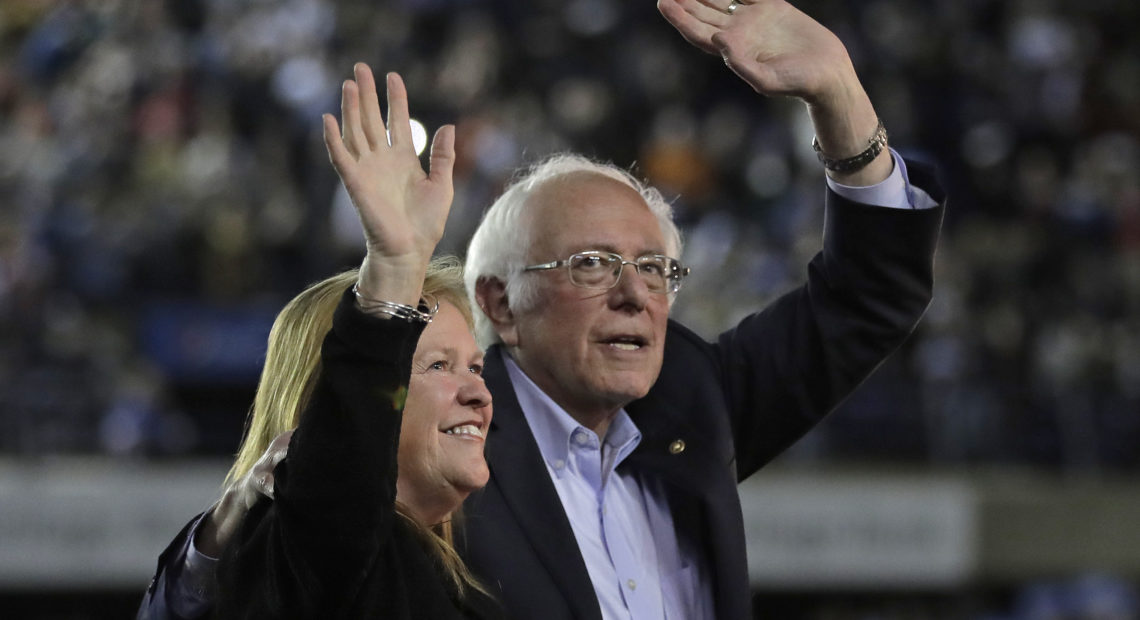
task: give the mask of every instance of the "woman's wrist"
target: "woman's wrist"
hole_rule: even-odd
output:
[[[418,305],[428,261],[414,257],[377,257],[369,254],[363,261],[354,291],[357,295],[359,306],[361,299],[379,301],[414,307]]]
[[[352,290],[357,308],[370,315],[385,318],[401,319],[410,322],[430,323],[438,310],[439,306],[438,301],[425,299],[421,297],[415,307],[409,305],[370,298],[359,290],[358,284],[354,284]]]

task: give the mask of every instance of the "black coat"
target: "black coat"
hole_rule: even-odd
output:
[[[912,331],[931,299],[933,260],[943,209],[907,210],[873,207],[851,203],[829,191],[823,250],[810,263],[807,282],[709,343],[677,323],[669,322],[661,375],[647,396],[626,406],[644,438],[620,468],[663,479],[679,540],[704,554],[699,560],[709,569],[718,620],[752,618],[742,515],[736,484],[763,466],[807,432],[849,395]],[[587,570],[568,521],[516,397],[497,346],[488,351],[484,376],[494,399],[495,413],[486,446],[491,477],[486,489],[471,496],[465,504],[464,540],[458,545],[469,566],[490,585],[512,618],[602,620]],[[910,164],[910,180],[942,204],[942,192],[927,168]]]
[[[292,439],[286,459],[275,469],[275,501],[263,501],[251,510],[218,564],[218,595],[215,618],[339,618],[432,619],[497,617],[496,607],[476,592],[462,602],[408,524],[395,513],[397,450],[403,400],[409,378],[412,356],[422,327],[402,321],[374,319],[356,310],[350,291],[343,298],[321,352],[322,371],[317,387]]]

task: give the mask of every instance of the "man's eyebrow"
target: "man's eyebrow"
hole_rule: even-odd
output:
[[[616,247],[608,243],[585,243],[580,245],[580,249],[575,252],[594,251],[603,251],[625,256]],[[658,248],[652,248],[643,250],[634,255],[636,257],[651,255],[665,255],[665,250]]]

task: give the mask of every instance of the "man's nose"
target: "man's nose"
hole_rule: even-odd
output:
[[[610,306],[616,308],[629,307],[639,311],[643,309],[648,301],[650,293],[648,286],[640,274],[638,266],[634,261],[623,261],[619,269],[618,280],[614,287],[610,290]],[[631,267],[628,271],[624,268],[627,266]]]

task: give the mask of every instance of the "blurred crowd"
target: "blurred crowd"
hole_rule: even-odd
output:
[[[517,166],[554,151],[573,150],[633,168],[671,197],[688,244],[683,261],[694,269],[675,305],[676,316],[708,337],[803,280],[805,262],[819,248],[824,180],[811,148],[811,128],[801,103],[757,97],[715,57],[702,55],[678,37],[647,0],[111,0],[93,1],[5,0],[0,7],[0,454],[25,457],[63,453],[163,456],[228,454],[236,447],[274,312],[306,284],[359,261],[362,253],[357,224],[325,155],[318,117],[337,110],[340,85],[357,59],[404,75],[414,115],[427,127],[457,123],[456,201],[442,250],[461,255],[479,216]],[[868,0],[804,0],[796,5],[834,30],[845,42],[897,150],[937,166],[952,197],[940,249],[936,297],[915,337],[835,416],[788,457],[806,460],[861,459],[941,464],[1010,463],[1061,469],[1137,470],[1140,461],[1140,219],[1140,41],[1133,36],[1140,5],[1122,0]]]

